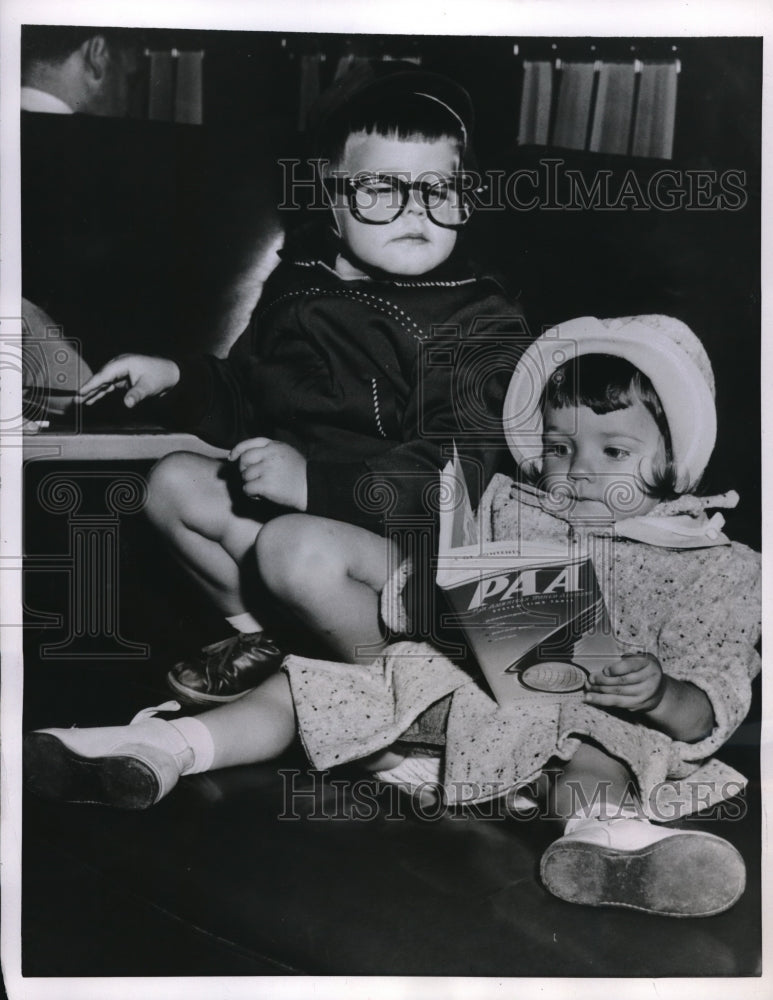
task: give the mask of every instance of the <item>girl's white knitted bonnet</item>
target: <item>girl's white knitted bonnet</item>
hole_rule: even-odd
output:
[[[696,485],[706,467],[716,441],[716,413],[714,399],[714,378],[709,359],[700,341],[684,323],[672,317],[661,315],[639,316],[600,320],[594,317],[582,317],[565,322],[545,332],[527,348],[516,366],[505,400],[503,415],[505,435],[510,449],[519,465],[532,472],[540,470],[542,449],[542,416],[540,405],[542,393],[552,373],[565,362],[584,354],[608,354],[626,359],[649,378],[661,401],[670,431],[678,492],[688,492]]]

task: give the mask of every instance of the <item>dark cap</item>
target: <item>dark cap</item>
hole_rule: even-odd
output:
[[[474,123],[473,106],[469,95],[463,87],[443,75],[418,68],[413,63],[388,60],[372,60],[356,66],[337,79],[320,97],[309,111],[307,123],[307,135],[313,146],[317,147],[326,129],[338,115],[366,101],[410,95],[422,95],[436,101],[446,107],[453,117],[457,118],[467,146],[470,140]]]

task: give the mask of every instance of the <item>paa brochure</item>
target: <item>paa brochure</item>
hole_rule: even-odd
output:
[[[580,698],[588,674],[602,669],[606,660],[620,658],[621,649],[614,637],[594,568],[587,553],[570,552],[568,545],[520,539],[499,542],[481,541],[457,455],[441,473],[441,498],[437,583],[446,598],[450,611],[445,620],[462,631],[498,703],[504,707],[525,698],[549,696],[553,699]]]

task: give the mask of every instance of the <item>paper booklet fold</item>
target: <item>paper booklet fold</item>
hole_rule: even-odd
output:
[[[508,706],[525,698],[580,699],[588,674],[600,671],[606,663],[619,658],[622,650],[613,634],[607,610],[590,556],[580,541],[555,542],[524,539],[481,541],[457,452],[441,473],[439,541],[436,581],[448,604],[443,623],[461,629],[499,705]]]

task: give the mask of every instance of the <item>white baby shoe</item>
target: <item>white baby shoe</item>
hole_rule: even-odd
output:
[[[444,795],[441,777],[442,762],[440,756],[413,754],[408,754],[395,767],[372,772],[374,777],[381,781],[398,787],[417,801],[420,805],[433,806]]]
[[[24,769],[27,788],[45,798],[63,802],[103,804],[126,809],[144,809],[156,803],[173,789],[182,773],[190,769],[194,761],[194,753],[185,737],[173,724],[153,716],[158,712],[179,710],[179,703],[171,702],[139,712],[128,726],[36,730],[24,737]]]
[[[409,754],[394,768],[373,772],[374,776],[384,782],[395,785],[418,800],[419,804],[429,807],[448,795],[442,779],[442,760],[440,756],[425,754]],[[500,794],[508,796],[508,807],[515,813],[534,811],[535,801],[526,795],[511,790]],[[471,805],[475,803],[463,800],[453,800],[456,805]]]
[[[674,830],[656,826],[645,819],[628,814],[610,819],[576,817],[569,820],[563,836],[549,846],[542,857],[540,871],[543,884],[555,896],[571,902],[597,906],[606,905],[625,907],[663,915],[683,917],[710,916],[726,910],[737,902],[745,889],[745,866],[740,854],[730,843],[717,836],[699,831]]]

